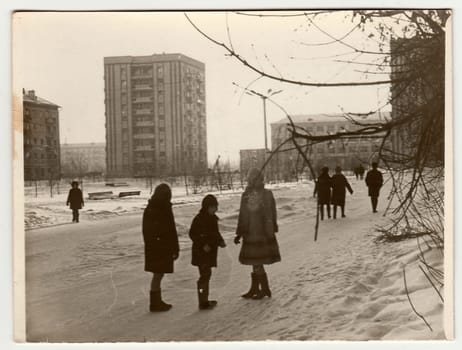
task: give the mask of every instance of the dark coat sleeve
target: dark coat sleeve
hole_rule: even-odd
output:
[[[193,220],[189,232],[189,236],[192,241],[196,244],[201,245],[205,244],[205,235],[202,228],[200,224],[200,220],[199,216],[196,216]]]
[[[71,190],[69,190],[68,196],[66,201],[66,205],[69,205],[70,204],[71,194]]]
[[[272,192],[270,191],[271,208],[273,220],[273,228],[275,233],[278,232],[277,214],[276,203]]]
[[[345,185],[351,195],[353,192],[353,190],[351,186],[345,176],[344,177]]]
[[[148,245],[152,244],[153,240],[153,226],[152,218],[148,209],[145,209],[143,215],[142,225],[142,229],[143,239],[145,244]]]
[[[366,184],[368,187],[371,186],[371,172],[369,172],[371,171],[367,172],[365,180]]]
[[[80,188],[79,191],[80,202],[83,207],[84,204],[83,194]]]
[[[172,251],[175,255],[178,255],[179,251],[179,247],[178,236],[175,223],[173,214],[172,210],[169,211],[170,215],[170,231],[169,229],[170,236],[169,234],[170,239],[169,240],[171,245]]]
[[[236,235],[239,236],[245,236],[247,232],[248,220],[248,214],[246,206],[246,197],[244,193],[241,198],[238,220],[236,231]]]

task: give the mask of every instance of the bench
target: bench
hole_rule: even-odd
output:
[[[124,197],[138,195],[140,195],[141,191],[128,191],[124,192],[120,192],[119,194],[119,198]]]
[[[113,192],[111,191],[104,191],[102,192],[96,192],[88,193],[89,198],[90,200],[109,199],[113,197]]]
[[[122,182],[118,183],[105,183],[106,186],[116,187],[120,187],[129,186],[129,184],[125,182]]]

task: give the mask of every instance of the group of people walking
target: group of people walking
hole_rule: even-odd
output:
[[[236,234],[234,244],[242,244],[239,256],[240,263],[253,266],[250,289],[241,297],[251,299],[260,299],[272,296],[264,265],[281,261],[278,244],[275,234],[278,230],[275,200],[271,191],[264,188],[264,177],[259,169],[250,169],[247,180],[248,184],[241,198]],[[174,273],[174,261],[179,257],[179,249],[178,238],[172,208],[171,199],[172,195],[170,187],[166,184],[160,184],[156,188],[144,212],[142,229],[145,246],[145,271],[153,273],[150,289],[150,301],[149,308],[151,312],[167,311],[173,306],[163,301],[161,290],[161,281],[165,273]],[[219,246],[223,249],[226,245],[218,229],[218,218],[215,214],[218,208],[218,202],[215,196],[208,195],[203,198],[200,211],[193,219],[189,232],[189,236],[192,241],[192,256],[191,263],[198,268],[199,276],[197,283],[198,306],[200,310],[212,309],[217,305],[217,301],[209,299],[209,283],[212,273],[212,268],[217,266],[217,254]]]
[[[314,194],[318,199],[318,208],[321,220],[324,220],[324,207],[326,207],[327,217],[331,218],[330,206],[333,205],[333,218],[336,219],[337,215],[337,208],[340,207],[342,218],[346,217],[345,212],[345,204],[346,190],[348,190],[350,194],[353,194],[353,190],[347,179],[342,173],[341,167],[337,166],[335,170],[335,174],[331,177],[329,174],[329,168],[324,166],[321,170],[321,173],[316,182]],[[372,210],[375,214],[377,211],[377,206],[380,189],[383,184],[383,177],[381,173],[378,169],[378,162],[372,162],[372,169],[367,172],[365,181],[368,188],[368,194],[371,198]]]

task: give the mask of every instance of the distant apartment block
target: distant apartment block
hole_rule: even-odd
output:
[[[61,175],[60,163],[59,110],[60,106],[36,95],[34,90],[27,91],[23,90],[23,124],[24,156],[24,178],[26,181],[35,180],[42,180],[59,179]]]
[[[105,143],[66,143],[61,145],[61,167],[64,176],[70,176],[90,174],[100,174],[105,173],[106,165],[106,147]]]
[[[340,166],[346,170],[352,170],[360,164],[366,164],[377,158],[378,152],[383,135],[376,135],[318,143],[307,149],[305,147],[305,143],[299,141],[303,146],[316,171],[319,171],[322,167],[326,166],[333,170],[336,166]],[[303,128],[313,135],[321,135],[332,134],[344,131],[354,131],[361,127],[348,120],[342,115],[337,115],[298,115],[291,117],[296,125]],[[303,166],[303,161],[298,152],[290,142],[281,148],[279,153],[275,154],[271,161],[272,177],[276,179],[285,179],[294,178]],[[274,149],[290,136],[287,127],[287,118],[280,121],[271,124],[271,131],[272,149]],[[390,112],[383,112],[371,115],[363,121],[366,123],[373,123],[383,121],[390,118]]]
[[[105,57],[104,62],[106,133],[106,153],[107,175],[112,177],[179,175],[195,172],[205,173],[207,168],[206,114],[205,107],[205,64],[181,54],[155,54],[148,56],[135,56]]]

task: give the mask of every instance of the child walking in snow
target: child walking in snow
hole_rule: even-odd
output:
[[[197,290],[199,302],[199,309],[204,310],[213,308],[217,305],[217,301],[208,299],[209,293],[209,283],[212,272],[211,268],[217,266],[217,253],[218,247],[224,248],[226,245],[218,229],[218,218],[215,214],[218,208],[218,202],[215,196],[211,195],[206,195],[202,202],[202,206],[200,211],[193,220],[189,233],[189,235],[193,243],[192,248],[192,265],[197,266],[199,271],[199,278],[197,282]]]
[[[161,283],[165,273],[174,273],[174,262],[179,256],[179,248],[178,237],[172,208],[171,199],[172,195],[170,187],[166,184],[160,184],[156,188],[144,211],[142,225],[142,230],[144,242],[145,260],[145,271],[152,272],[153,276],[151,282],[149,311],[156,312],[168,311],[172,306],[162,300]]]
[[[84,205],[83,195],[81,190],[78,188],[79,184],[77,181],[72,181],[71,185],[72,187],[69,192],[66,203],[66,205],[70,205],[70,209],[72,210],[73,217],[72,222],[79,222],[79,209],[81,209]]]

